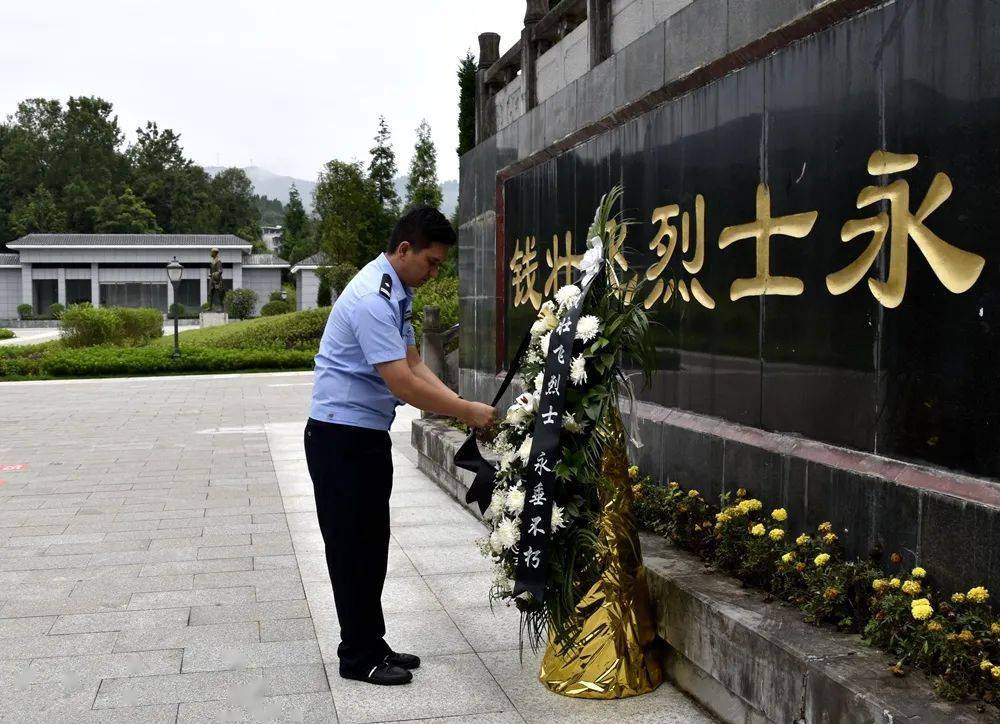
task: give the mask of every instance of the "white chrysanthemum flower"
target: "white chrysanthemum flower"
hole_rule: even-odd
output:
[[[566,524],[564,513],[564,509],[557,504],[553,504],[550,523],[552,532],[557,531],[565,526]]]
[[[525,493],[523,489],[514,487],[507,492],[505,504],[506,510],[511,513],[518,515],[522,512],[525,500]]]
[[[545,327],[549,330],[555,329],[559,322],[555,306],[550,300],[542,306],[538,316],[539,321],[544,322]]]
[[[570,433],[578,433],[582,431],[582,427],[575,417],[573,413],[565,413],[563,420],[563,429]]]
[[[492,552],[499,555],[504,549],[499,533],[495,531],[489,536],[489,545]]]
[[[508,596],[513,592],[514,580],[507,576],[505,572],[501,570],[498,570],[495,579],[495,584],[497,588],[497,592],[502,596]]]
[[[493,492],[490,504],[484,513],[483,516],[485,520],[491,520],[498,516],[503,509],[506,499],[506,494],[504,490],[497,489]]]
[[[498,537],[499,542],[504,549],[509,549],[515,545],[519,538],[519,531],[517,522],[510,518],[504,518],[497,527],[495,532]]]
[[[544,377],[544,370],[539,372],[535,378],[534,383],[534,389],[536,393],[541,390],[542,390]]]
[[[517,397],[515,402],[517,403],[528,416],[532,415],[537,412],[539,404],[539,400],[535,399],[534,395],[526,392]]]
[[[532,325],[530,332],[533,337],[540,337],[551,329],[545,319],[537,319]]]
[[[528,414],[520,404],[514,403],[508,410],[505,421],[516,428],[521,427],[527,420],[529,416]]]
[[[526,364],[540,364],[544,361],[535,348],[530,348],[526,357]]]
[[[511,449],[502,453],[499,459],[499,472],[507,472],[510,468],[510,467],[517,458],[517,453],[512,449]]]
[[[575,283],[561,287],[555,294],[555,300],[559,305],[560,307],[564,307],[582,294],[580,289]]]
[[[575,338],[586,343],[595,338],[601,329],[600,320],[596,315],[587,315],[580,318],[578,321]]]
[[[551,331],[543,336],[540,340],[540,345],[541,355],[544,359],[548,354],[548,350],[551,337]]]
[[[572,359],[570,367],[570,380],[576,385],[581,385],[587,381],[587,375],[585,367],[585,362],[583,353]]]
[[[527,465],[530,454],[533,438],[529,434],[519,448],[518,453],[523,465]]]

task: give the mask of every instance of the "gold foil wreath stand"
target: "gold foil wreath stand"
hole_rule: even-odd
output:
[[[629,478],[623,426],[618,409],[612,406],[602,435],[605,439],[602,472],[605,479],[600,494],[602,509],[599,534],[599,549],[603,558],[603,574],[576,606],[576,613],[583,623],[569,650],[564,655],[550,638],[541,666],[540,681],[553,692],[575,698],[614,699],[639,695],[655,690],[663,680],[662,666],[654,646],[656,633],[633,509],[635,493]]]

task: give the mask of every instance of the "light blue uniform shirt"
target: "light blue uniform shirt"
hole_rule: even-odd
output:
[[[316,420],[379,430],[389,430],[395,415],[396,406],[403,403],[392,394],[375,368],[377,364],[406,358],[408,345],[415,345],[414,331],[410,318],[413,292],[403,285],[385,255],[380,253],[350,281],[338,297],[328,318],[315,361],[314,382],[309,416]]]

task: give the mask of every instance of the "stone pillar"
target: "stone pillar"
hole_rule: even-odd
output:
[[[65,307],[66,305],[66,272],[65,267],[59,267],[57,270],[57,300],[59,304]]]
[[[167,286],[167,310],[169,315],[171,306],[173,305],[175,300],[174,293],[174,286],[168,279]]]
[[[239,289],[243,287],[242,272],[242,263],[234,263],[232,266],[232,273],[233,289]]]
[[[99,265],[96,263],[91,263],[91,304],[95,307],[100,307],[100,302]]]
[[[199,280],[200,284],[199,297],[199,303],[201,307],[208,302],[208,269],[202,266],[199,270]]]
[[[611,25],[612,21],[611,4],[608,0],[587,0],[587,11],[589,42],[590,66],[593,69],[611,56]]]
[[[524,21],[521,38],[521,74],[523,86],[524,110],[525,114],[537,106],[537,86],[536,63],[538,52],[538,48],[534,38],[534,27],[547,11],[545,0],[527,0]]]
[[[429,370],[442,380],[446,380],[446,367],[444,349],[444,336],[440,327],[440,315],[438,306],[428,305],[423,308],[423,320],[421,346],[421,358]],[[431,413],[424,412],[421,417],[431,417],[436,416]]]
[[[32,275],[31,270],[33,266],[29,263],[22,263],[21,270],[22,279],[21,282],[21,303],[29,304],[33,304],[33,294]]]
[[[499,60],[499,50],[500,36],[496,33],[487,32],[479,35],[480,54],[476,76],[476,144],[480,143],[495,133],[495,103],[492,88],[486,83],[486,76],[490,67]]]

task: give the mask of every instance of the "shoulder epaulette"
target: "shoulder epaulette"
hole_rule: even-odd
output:
[[[391,299],[392,285],[392,277],[387,273],[383,274],[379,290],[379,294],[388,300]]]

